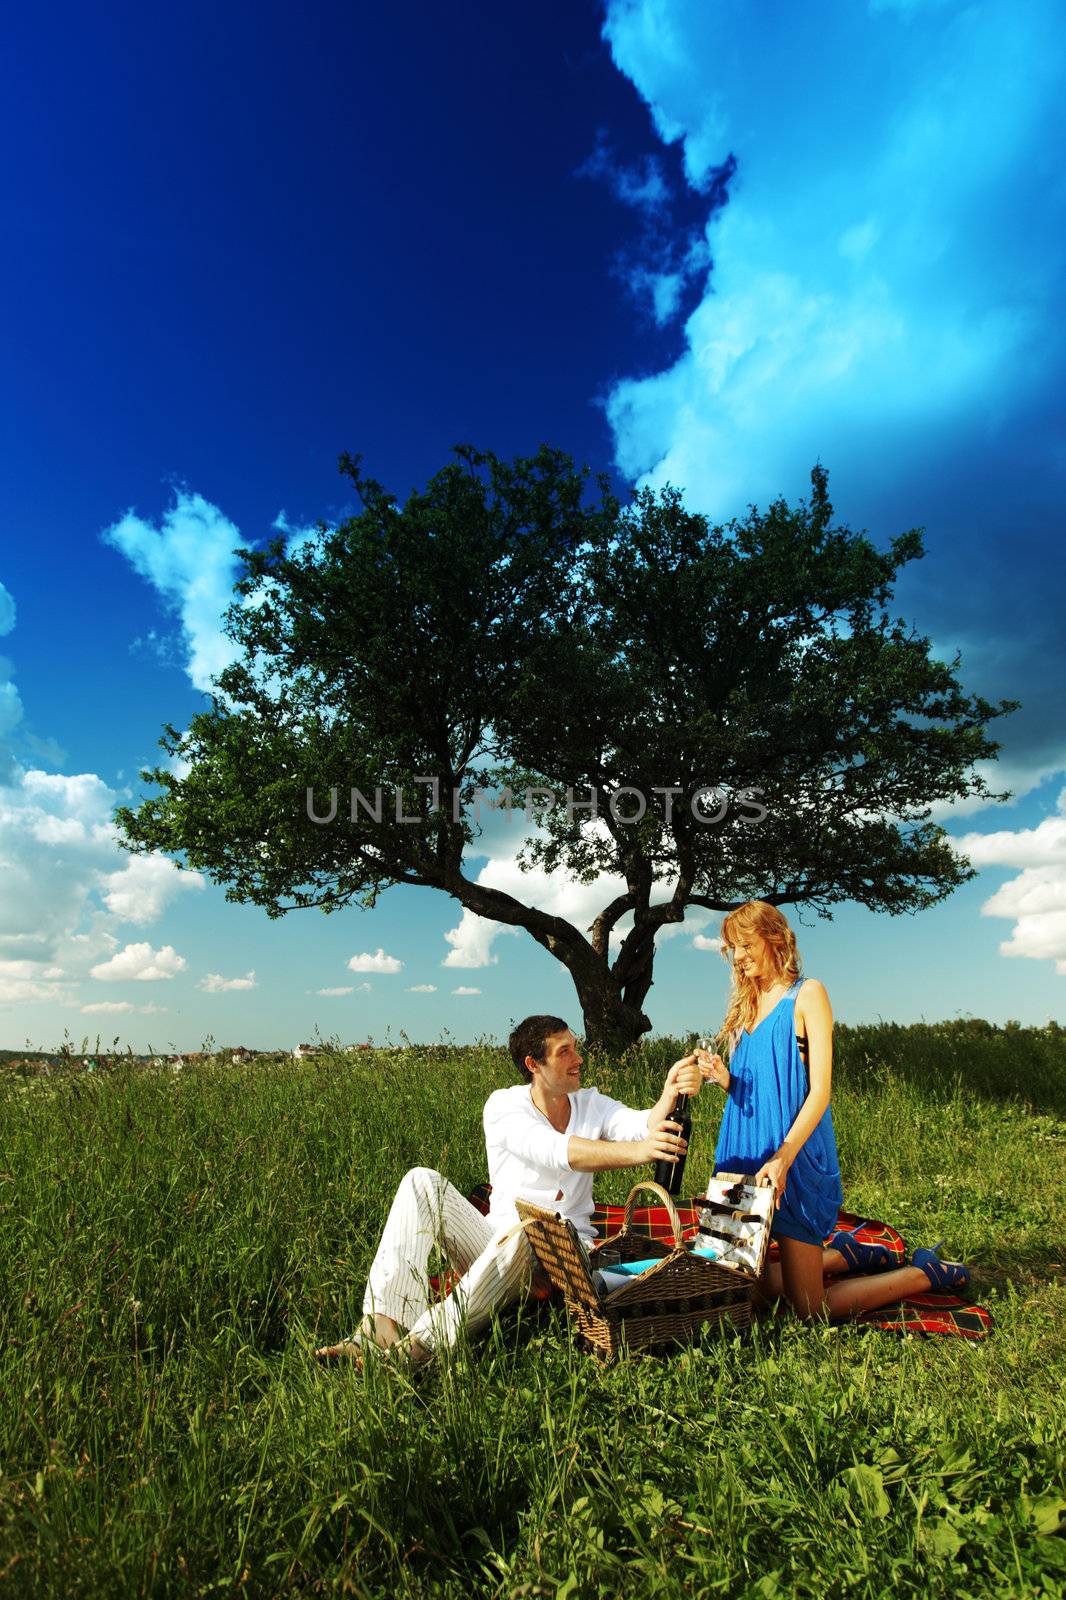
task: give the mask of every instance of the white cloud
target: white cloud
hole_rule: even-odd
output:
[[[720,953],[722,946],[721,939],[717,937],[709,937],[698,933],[692,940],[692,946],[695,950]]]
[[[222,974],[210,973],[198,982],[197,987],[209,993],[215,993],[250,990],[258,986],[255,977],[254,969],[248,972],[244,977],[226,978]]]
[[[1002,956],[1055,961],[1057,973],[1066,977],[1066,789],[1058,796],[1058,814],[1044,818],[1036,827],[1014,831],[1001,830],[988,834],[970,833],[954,841],[956,848],[975,866],[1021,868],[1018,876],[1004,882],[981,906],[982,915],[1014,920],[1015,925],[1008,939],[999,945]]]
[[[349,995],[353,992],[352,986],[338,986],[321,988],[313,992],[318,996],[325,997],[341,997]]]
[[[727,206],[712,213],[706,232],[714,267],[704,298],[685,323],[686,348],[672,368],[616,384],[606,403],[620,469],[631,478],[680,484],[692,505],[714,517],[731,516],[773,495],[805,493],[811,464],[821,457],[840,478],[847,456],[869,500],[871,476],[897,480],[945,427],[988,428],[1014,393],[1048,371],[1051,346],[1062,342],[1054,303],[1063,260],[1061,190],[1019,213],[1024,187],[1059,123],[1061,90],[1055,7],[994,0],[980,7],[926,8],[921,19],[868,15],[851,0],[826,0],[816,8],[817,48],[811,46],[812,13],[805,7],[784,8],[767,30],[759,6],[694,0],[608,0],[604,31],[616,64],[644,97],[663,141],[681,141],[688,180],[698,190],[733,151],[739,163]],[[998,239],[994,263],[986,250],[989,236]]]
[[[8,658],[0,655],[0,784],[12,783],[16,770],[14,754],[11,745],[11,736],[23,719],[23,706],[17,689],[11,676],[12,667]]]
[[[604,180],[619,201],[636,209],[642,217],[641,239],[637,245],[623,247],[616,256],[611,270],[625,282],[638,302],[647,302],[657,325],[662,326],[672,320],[679,310],[682,294],[691,281],[704,279],[712,258],[705,238],[696,230],[678,231],[673,224],[675,194],[658,156],[646,154],[636,162],[624,163],[616,157],[601,129],[592,155],[577,170],[577,176]]]
[[[1059,799],[1060,815],[1045,818],[1037,827],[1015,831],[1002,830],[986,834],[977,832],[965,834],[954,841],[956,849],[970,860],[976,868],[998,865],[1021,868],[1062,865],[1066,866],[1066,808],[1066,790]]]
[[[1025,797],[1051,779],[1066,771],[1066,746],[1057,749],[1053,747],[1019,758],[1003,757],[994,761],[979,761],[974,764],[973,771],[983,778],[992,792],[1009,792],[1013,803]],[[990,802],[977,796],[971,796],[962,800],[937,802],[930,807],[930,820],[946,824],[990,807]],[[946,650],[941,650],[940,659],[951,653]]]
[[[1014,918],[1026,918],[1066,912],[1066,872],[1061,865],[1025,868],[1018,877],[1003,884],[985,903],[982,909],[984,915]]]
[[[101,897],[108,910],[121,920],[141,925],[156,921],[173,899],[186,890],[201,891],[206,887],[206,881],[200,873],[193,870],[179,869],[171,859],[161,854],[156,853],[148,856],[131,855],[123,868],[102,877],[100,884]]]
[[[1056,973],[1066,977],[1066,908],[1058,911],[1027,913],[1019,918],[1009,939],[1000,945],[1000,953],[1006,957],[1018,957],[1040,960],[1054,960]]]
[[[505,934],[515,934],[518,930],[503,924],[492,921],[464,908],[459,924],[453,929],[446,931],[444,937],[453,947],[441,964],[446,967],[469,969],[486,967],[498,963],[499,957],[491,950],[494,939]],[[478,876],[478,882],[485,882],[485,871],[491,869],[483,869]]]
[[[96,774],[67,775],[17,768],[13,783],[0,788],[0,866],[5,888],[0,900],[0,954],[16,954],[39,963],[37,977],[0,978],[0,1002],[45,1000],[57,1003],[74,1002],[73,984],[86,973],[90,961],[113,952],[118,942],[107,929],[108,915],[96,901],[96,893],[121,871],[128,858],[119,850],[110,818],[116,795]],[[43,979],[45,969],[60,969],[68,976]]]
[[[59,1004],[67,1003],[69,996],[69,985],[62,981],[63,970],[44,961],[23,958],[14,960],[0,959],[0,1003],[11,1003],[31,1001],[43,1001]]]
[[[180,891],[204,887],[200,873],[179,873],[164,856],[132,856],[120,849],[111,816],[120,796],[95,773],[65,774],[22,766],[3,745],[10,723],[0,726],[0,874],[4,883],[0,903],[0,1005],[41,1002],[57,1005],[78,1005],[77,987],[93,963],[114,956],[120,942],[108,928],[114,919],[143,923],[156,919]],[[15,606],[8,592],[0,584],[0,635],[14,627]],[[48,741],[25,734],[22,745],[47,752]],[[0,722],[13,703],[2,699],[4,661],[0,661]],[[63,758],[57,748],[49,759]]]
[[[242,565],[233,551],[248,544],[235,524],[217,506],[198,493],[179,489],[157,525],[131,510],[101,533],[102,540],[125,556],[136,572],[152,586],[166,610],[179,619],[185,670],[194,687],[206,693],[219,673],[241,656],[241,648],[222,631],[224,612],[235,601],[234,586]],[[177,663],[174,640],[151,627],[132,641],[130,649],[146,649],[165,663]],[[287,534],[286,553],[296,554],[320,535],[317,527],[291,527],[283,511],[275,520],[274,527]],[[260,680],[265,691],[276,693],[280,683],[275,676]],[[241,602],[245,607],[261,604],[263,588]]]
[[[153,586],[166,608],[179,617],[188,654],[188,674],[195,688],[208,693],[213,679],[240,654],[221,629],[221,617],[231,601],[240,563],[233,551],[245,542],[236,526],[215,506],[198,494],[177,490],[172,505],[166,509],[158,527],[129,510],[123,518],[102,532],[103,541],[124,554],[136,571]]]
[[[517,900],[564,919],[587,934],[596,916],[615,898],[626,890],[624,878],[603,873],[587,884],[566,877],[562,872],[547,873],[539,867],[525,873],[516,861],[522,842],[518,839],[508,851],[503,838],[478,874],[475,882],[507,893]],[[492,921],[464,908],[460,922],[443,936],[453,947],[442,963],[443,967],[471,969],[497,965],[499,958],[491,946],[500,935],[528,936],[523,929]],[[684,922],[665,925],[656,936],[657,945],[702,927],[711,920],[711,914],[702,908],[690,908]],[[611,934],[610,945],[616,949],[633,922],[631,912],[621,918]],[[669,898],[664,884],[661,899]]]
[[[86,1015],[135,1013],[139,1015],[166,1014],[170,1009],[153,1004],[137,1006],[128,1001],[103,1001],[84,1004],[80,1008],[81,1013]]]
[[[597,913],[626,887],[623,879],[602,874],[588,884],[582,884],[559,873],[550,874],[538,867],[524,873],[516,860],[522,841],[518,837],[510,849],[490,856],[475,882],[504,892],[549,914],[561,916],[583,929],[588,927]],[[500,935],[524,935],[524,930],[490,920],[464,908],[459,925],[445,933],[444,938],[453,947],[442,963],[444,967],[470,969],[495,965],[499,959],[490,947]]]
[[[29,957],[23,958],[5,959],[0,962],[0,970],[8,979],[27,978],[39,978],[49,980],[54,980],[65,976],[63,969],[55,965],[47,965],[42,961]]]
[[[102,913],[92,917],[89,931],[68,934],[55,941],[55,956],[61,964],[72,967],[79,972],[85,972],[92,961],[98,957],[109,955],[117,949],[120,942],[105,926],[106,919]]]
[[[129,642],[128,649],[131,656],[141,653],[151,656],[165,667],[184,668],[184,642],[171,632],[159,632],[154,628],[149,628],[145,634],[136,636]]]
[[[697,930],[705,928],[714,918],[714,914],[701,907],[692,907],[687,912],[683,922],[666,924],[658,932],[656,936],[657,947],[668,941],[693,934]],[[693,942],[696,948],[717,948],[717,941],[701,944],[697,942],[704,936],[697,931]],[[621,927],[623,932],[632,925],[632,917],[623,920]]]
[[[398,959],[385,953],[381,946],[375,953],[361,953],[350,958],[347,964],[352,972],[396,973],[402,969],[404,963]]]
[[[437,986],[432,984],[417,984],[407,988],[405,992],[416,993],[433,993],[437,992]]]
[[[90,773],[67,776],[32,770],[22,774],[17,795],[0,796],[0,824],[11,829],[17,822],[21,832],[43,843],[61,843],[65,845],[106,845],[113,842],[114,836],[110,828],[110,809],[113,793],[99,777]]]
[[[186,968],[186,961],[168,944],[155,951],[148,942],[127,945],[105,962],[97,964],[90,969],[90,976],[99,981],[156,981],[170,979]]]
[[[27,935],[43,939],[71,932],[78,926],[93,890],[119,895],[134,881],[153,882],[152,901],[162,905],[170,894],[160,886],[169,882],[174,869],[159,867],[160,858],[131,858],[119,849],[110,814],[117,795],[96,774],[86,773],[71,776],[34,770],[20,772],[16,785],[0,791],[0,856],[6,872],[5,894],[0,905],[0,934]],[[151,862],[129,872],[128,863],[135,859]]]
[[[463,986],[459,986],[452,990],[453,994],[459,996],[471,996],[481,994],[481,989],[476,987]]]

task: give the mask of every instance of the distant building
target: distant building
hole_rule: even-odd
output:
[[[317,1048],[307,1043],[300,1043],[292,1052],[294,1059],[301,1059],[312,1056],[318,1053]]]
[[[233,1064],[242,1064],[255,1059],[256,1052],[243,1047],[238,1047],[233,1053],[231,1058]]]

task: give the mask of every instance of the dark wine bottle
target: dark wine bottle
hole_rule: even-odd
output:
[[[677,1196],[681,1191],[686,1156],[682,1151],[675,1162],[662,1159],[655,1162],[653,1179],[672,1196]],[[692,1117],[689,1107],[689,1096],[678,1092],[674,1106],[667,1120],[681,1125],[681,1136],[687,1144],[691,1138]]]

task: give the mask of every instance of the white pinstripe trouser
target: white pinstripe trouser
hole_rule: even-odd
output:
[[[391,1317],[427,1350],[455,1344],[461,1325],[474,1334],[485,1327],[493,1310],[520,1297],[533,1275],[533,1256],[521,1229],[499,1231],[437,1171],[417,1167],[407,1172],[399,1184],[369,1276],[363,1305],[364,1315],[376,1313]],[[435,1246],[441,1249],[460,1278],[449,1296],[433,1302],[427,1272],[430,1253]]]

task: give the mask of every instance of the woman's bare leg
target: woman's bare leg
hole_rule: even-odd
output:
[[[780,1268],[784,1293],[796,1314],[803,1320],[809,1320],[822,1314],[825,1304],[825,1294],[823,1278],[823,1247],[781,1237],[780,1241]]]
[[[832,1283],[826,1287],[825,1302],[831,1320],[845,1320],[864,1311],[876,1309],[911,1295],[930,1292],[932,1287],[929,1279],[921,1269],[913,1266],[906,1266],[873,1275],[850,1277]]]
[[[753,1306],[759,1310],[765,1310],[782,1298],[784,1291],[780,1263],[775,1261],[767,1263],[753,1290]]]
[[[783,1279],[779,1262],[775,1261],[767,1264],[755,1292],[756,1304],[768,1305],[781,1298],[784,1292]],[[840,1253],[834,1249],[822,1249],[821,1256],[823,1278],[838,1275],[848,1270],[848,1264]]]
[[[764,1309],[780,1299],[786,1299],[800,1317],[816,1317],[824,1304],[823,1277],[828,1256],[836,1256],[836,1250],[821,1250],[815,1245],[802,1245],[793,1238],[782,1238],[777,1242],[781,1251],[778,1261],[768,1261],[755,1288],[754,1304]],[[808,1310],[798,1310],[801,1304]]]
[[[781,1263],[769,1263],[757,1289],[757,1299],[768,1304],[783,1295],[800,1318],[809,1319],[826,1311],[831,1320],[843,1320],[900,1300],[909,1295],[930,1292],[931,1281],[919,1267],[907,1266],[875,1274],[842,1278],[827,1285],[823,1282],[826,1258],[838,1253],[789,1239],[780,1239]]]

